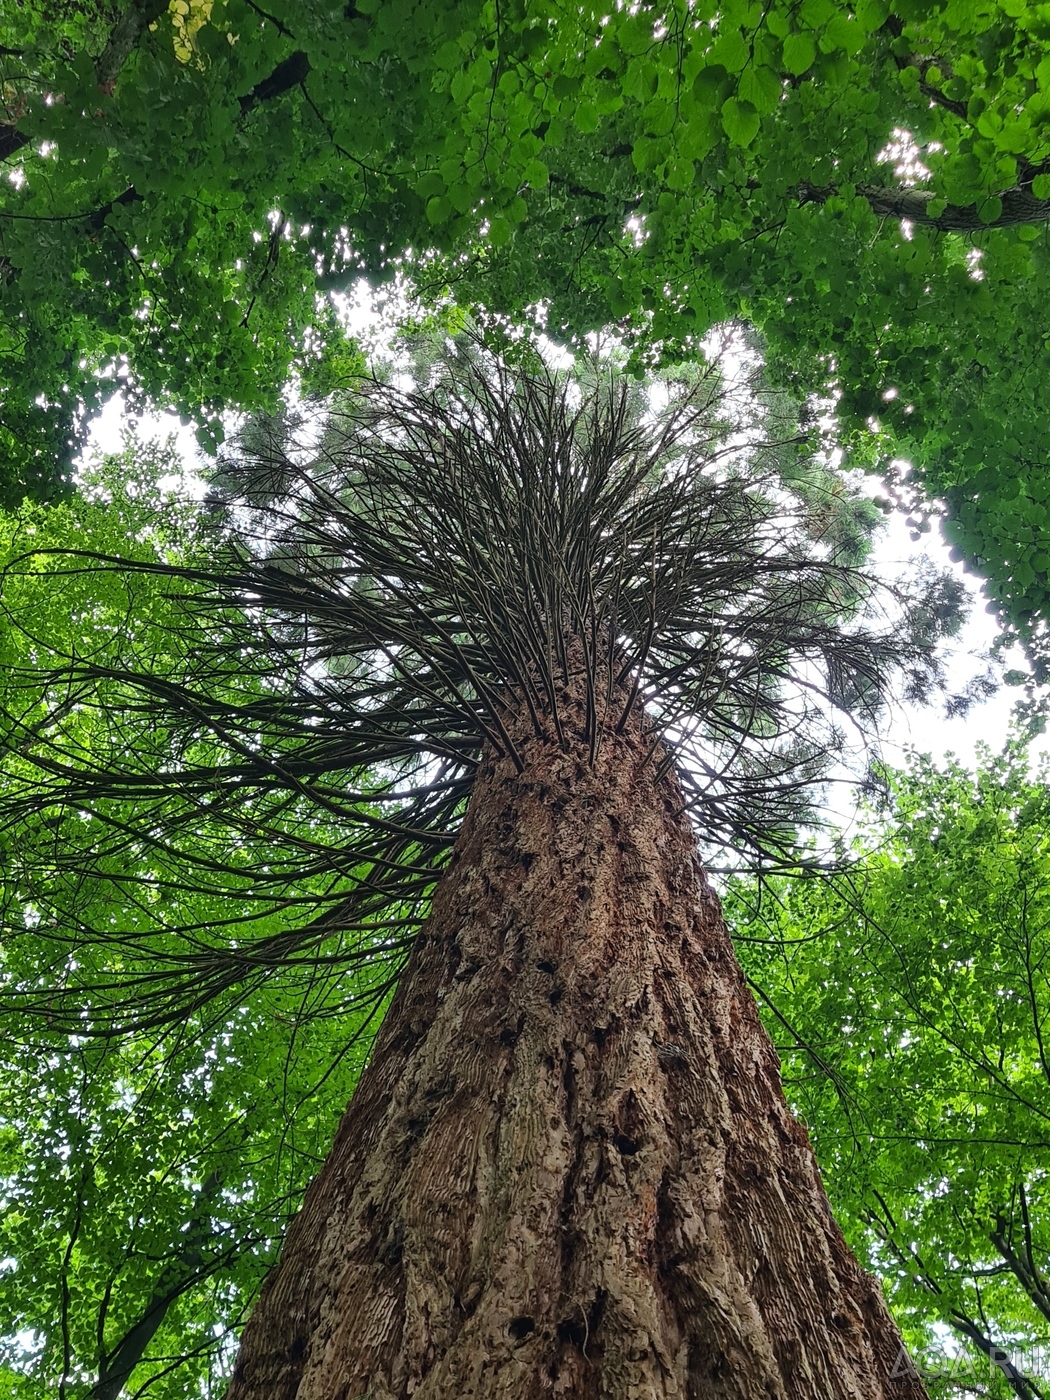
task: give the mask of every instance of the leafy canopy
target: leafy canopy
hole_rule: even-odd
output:
[[[833,880],[772,881],[757,899],[755,887],[738,885],[725,903],[737,943],[784,1061],[785,1088],[812,1133],[833,1207],[853,1246],[886,1281],[895,1312],[915,1356],[926,1359],[933,1395],[987,1394],[1032,1400],[1042,1394],[1050,1326],[1050,1204],[1046,1166],[1050,1129],[1050,856],[1047,768],[1031,773],[1023,749],[1009,748],[997,758],[986,752],[976,773],[918,758],[904,773],[889,773],[889,808],[855,851],[856,865]],[[1001,1349],[1000,1364],[988,1362],[990,1347]],[[951,1360],[961,1347],[968,1363]]]
[[[1050,584],[1043,436],[1050,382],[1046,232],[1050,201],[1050,20],[1035,0],[772,0],[679,0],[598,6],[545,0],[401,0],[255,4],[253,0],[96,1],[12,9],[0,23],[1,149],[10,177],[0,185],[0,379],[3,483],[9,497],[51,491],[66,471],[82,417],[121,374],[127,391],[199,419],[203,443],[215,443],[224,406],[271,407],[288,371],[318,392],[344,381],[356,363],[326,296],[364,274],[381,281],[403,273],[423,298],[451,296],[500,316],[538,315],[561,338],[616,322],[643,365],[693,352],[713,323],[738,316],[762,330],[776,373],[836,404],[842,432],[859,460],[885,469],[895,456],[913,460],[919,495],[947,497],[950,539],[987,577],[1001,614],[1038,649]]]
[[[61,1017],[0,1014],[0,1394],[23,1400],[220,1397],[225,1388],[239,1324],[275,1256],[286,1226],[329,1143],[362,1059],[368,1019],[353,1009],[353,972],[318,961],[259,991],[249,1004],[211,1003],[158,1036],[144,1033],[105,1042],[89,1041]],[[81,548],[131,551],[139,562],[201,555],[189,513],[158,493],[150,481],[175,466],[171,452],[139,445],[90,488],[91,498],[0,518],[0,559],[6,568],[33,549],[33,566],[5,574],[5,599],[19,612],[20,628],[0,627],[2,665],[24,665],[44,645],[102,659],[118,642],[129,651],[148,646],[158,679],[175,654],[165,649],[176,607],[159,582],[140,575],[133,597],[116,575],[56,573],[47,551],[75,540]],[[3,939],[0,985],[45,986],[75,961],[86,989],[102,970],[119,977],[144,964],[124,956],[127,943],[164,924],[164,902],[172,897],[166,853],[141,827],[136,838],[95,850],[93,866],[64,843],[86,816],[56,820],[43,813],[0,837]],[[265,885],[267,851],[257,844],[258,887],[233,875],[207,886],[204,860],[184,863],[178,896],[182,918],[198,927],[279,935],[287,915]],[[40,697],[17,718],[32,731],[43,714],[64,712],[65,735],[83,754],[107,752],[97,712],[67,692]],[[104,960],[82,942],[91,922],[115,933]],[[201,856],[221,857],[206,830],[188,844]],[[7,753],[7,775],[20,772],[18,754]],[[304,877],[299,895],[307,898],[316,883]]]

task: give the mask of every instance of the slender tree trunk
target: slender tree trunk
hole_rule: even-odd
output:
[[[522,744],[523,774],[505,757],[481,770],[454,856],[329,1157],[311,1187],[247,1328],[228,1400],[523,1400],[538,1397],[737,1400],[918,1400],[926,1391],[899,1363],[901,1343],[878,1288],[852,1258],[832,1217],[805,1132],[785,1107],[776,1057],[742,977],[716,898],[705,879],[673,776],[658,778],[637,722],[620,735],[607,733],[594,760],[533,738]]]

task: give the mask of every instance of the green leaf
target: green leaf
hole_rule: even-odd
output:
[[[735,98],[729,98],[722,107],[722,124],[727,136],[732,143],[745,147],[751,144],[758,133],[760,125],[759,113],[751,103]]]
[[[533,158],[525,166],[523,172],[523,179],[533,188],[540,188],[546,186],[549,181],[549,171],[547,165],[537,158]]]
[[[655,41],[652,21],[644,10],[635,14],[626,16],[616,23],[612,35],[622,52],[630,56],[637,56],[652,48]]]
[[[511,240],[513,229],[508,219],[500,215],[496,215],[491,219],[487,238],[494,247],[502,247]]]
[[[812,35],[808,33],[791,34],[784,40],[783,51],[784,66],[789,73],[799,76],[806,72],[813,64],[816,58],[816,44]]]
[[[865,32],[869,34],[881,29],[886,20],[889,11],[889,7],[885,0],[860,0],[855,7],[856,19]]]
[[[806,24],[816,29],[823,27],[835,18],[838,12],[834,0],[802,0],[800,12],[802,18]]]
[[[708,62],[710,66],[719,65],[731,73],[740,72],[751,59],[751,50],[749,44],[739,29],[733,28],[720,34],[709,51]]]
[[[782,95],[782,86],[780,77],[772,69],[759,65],[750,65],[741,76],[737,94],[741,99],[749,102],[761,113],[768,113],[774,111]]]
[[[639,60],[628,64],[620,82],[620,90],[624,96],[640,103],[643,103],[656,94],[659,84],[659,71],[655,65],[645,60]]]
[[[694,99],[700,104],[719,111],[730,90],[731,78],[726,68],[720,64],[711,64],[701,69],[694,80],[692,91]]]
[[[857,54],[864,46],[867,38],[862,27],[855,19],[841,13],[835,15],[825,27],[820,39],[820,47],[826,51],[837,48],[841,48],[851,55]]]
[[[666,101],[658,100],[648,104],[643,114],[643,129],[647,135],[662,137],[668,135],[674,127],[677,115],[675,104]]]
[[[431,224],[437,225],[446,222],[451,215],[452,207],[448,198],[444,196],[434,196],[427,201],[426,208],[426,215]]]
[[[452,39],[439,46],[434,56],[434,63],[437,68],[450,70],[458,68],[462,61],[463,54],[459,44]]]
[[[454,75],[450,85],[450,94],[457,103],[464,103],[475,90],[475,84],[470,74],[466,70],[461,70]]]
[[[422,198],[427,199],[435,195],[444,193],[446,188],[445,181],[441,174],[435,170],[423,174],[416,183],[415,188],[417,194]]]
[[[473,186],[465,181],[452,185],[448,192],[448,198],[455,212],[461,215],[468,213],[475,205],[477,192]]]

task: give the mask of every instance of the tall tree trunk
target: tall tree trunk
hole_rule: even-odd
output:
[[[312,1185],[248,1325],[227,1400],[532,1400],[537,1397],[739,1400],[918,1400],[926,1391],[900,1362],[900,1339],[878,1288],[852,1258],[830,1212],[807,1136],[785,1106],[774,1052],[741,973],[716,899],[704,876],[673,776],[658,778],[638,721],[621,734],[606,733],[594,760],[533,738],[522,742],[523,773],[504,757],[480,771],[453,859],[327,1161]]]

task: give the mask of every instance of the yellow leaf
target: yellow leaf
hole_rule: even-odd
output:
[[[183,63],[188,63],[193,56],[196,46],[194,41],[197,33],[210,19],[213,7],[214,0],[169,0],[168,10],[171,15],[174,32],[174,50],[176,58]]]

